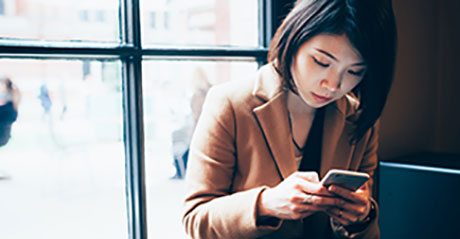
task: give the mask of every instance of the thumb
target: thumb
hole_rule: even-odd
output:
[[[298,176],[301,178],[313,183],[319,183],[319,177],[317,172],[313,171],[307,171],[305,172],[298,172]]]

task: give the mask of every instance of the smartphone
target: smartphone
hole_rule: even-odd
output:
[[[331,185],[336,185],[347,189],[353,191],[355,191],[361,187],[365,183],[369,180],[370,176],[367,173],[335,169],[330,169],[321,182],[323,186],[327,187]]]

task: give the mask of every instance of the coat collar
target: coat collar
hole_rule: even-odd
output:
[[[253,109],[253,111],[261,127],[268,145],[282,178],[285,178],[297,170],[294,158],[294,151],[291,141],[291,133],[288,120],[288,114],[286,106],[287,100],[287,91],[282,87],[281,79],[275,70],[271,63],[262,67],[258,72],[252,93],[256,97],[260,99],[264,103]],[[356,114],[359,102],[355,96],[350,94],[326,106],[325,119],[323,133],[321,170],[320,175],[322,176],[331,168],[346,168],[349,160],[333,160],[338,157],[349,158],[353,147],[349,142],[349,136],[352,132],[353,127],[345,127],[346,125],[350,126],[353,124],[347,121],[348,117]]]

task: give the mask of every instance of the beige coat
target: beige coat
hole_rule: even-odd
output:
[[[281,86],[281,81],[270,64],[261,68],[253,80],[226,83],[212,88],[207,96],[202,113],[192,140],[186,179],[187,188],[183,223],[188,234],[194,238],[332,238],[332,230],[327,216],[321,213],[313,231],[303,232],[301,220],[282,220],[278,226],[262,226],[257,224],[257,205],[259,196],[264,189],[275,186],[297,170],[286,108],[286,93]],[[356,116],[357,101],[353,97],[346,96],[327,106],[325,114],[320,177],[324,176],[327,171],[332,168],[362,171],[372,174],[377,165],[376,151],[378,134],[377,127],[371,128],[357,144],[350,145],[349,136],[353,131],[353,124],[349,121]],[[379,238],[379,230],[376,220],[356,238]]]

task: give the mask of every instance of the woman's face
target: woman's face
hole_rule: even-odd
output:
[[[314,37],[302,44],[294,58],[291,68],[291,73],[299,94],[302,99],[310,106],[314,108],[319,108],[340,98],[351,91],[362,79],[366,70],[366,66],[360,54],[352,45],[345,34],[341,35],[321,34]]]

